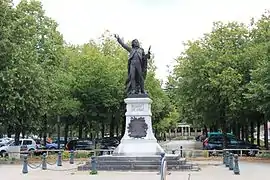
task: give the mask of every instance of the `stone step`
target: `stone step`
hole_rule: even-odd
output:
[[[128,165],[132,164],[137,165],[142,165],[146,164],[148,165],[159,166],[160,164],[160,162],[158,161],[135,161],[131,162],[125,161],[127,162],[123,161],[110,161],[109,164],[111,165],[115,165],[113,164],[117,165],[120,164],[125,165],[127,164]],[[176,161],[169,161],[168,160],[167,165],[183,165],[186,163],[181,162],[183,163],[180,163]],[[100,165],[104,165],[108,164],[108,161],[98,161],[97,164]],[[85,163],[89,165],[90,164],[89,162]]]
[[[96,157],[96,166],[98,170],[121,170],[125,171],[128,170],[132,170],[159,171],[160,167],[160,156],[138,157],[134,157],[114,156],[100,156]],[[168,170],[191,170],[192,168],[192,164],[188,164],[186,163],[186,159],[182,158],[180,158],[177,156],[170,156],[166,157],[166,158]],[[78,169],[80,171],[84,171],[92,169],[91,168],[91,164],[89,160],[85,165],[79,166]]]
[[[108,164],[104,165],[97,165],[96,167],[99,172],[99,170],[108,171],[138,171],[136,170],[145,171],[159,171],[160,167],[161,166],[145,165],[130,165],[132,164],[126,165],[119,164],[115,165]],[[167,166],[168,170],[194,170],[192,166],[193,165],[187,164],[185,165],[174,165],[176,166],[169,165]],[[90,171],[91,169],[91,165],[84,165],[78,167],[78,171]]]
[[[98,156],[95,158],[99,161],[103,161],[104,160],[108,161],[112,160],[119,161],[128,161],[126,160],[133,161],[160,161],[161,159],[161,157],[159,156],[154,156],[138,157],[133,157],[117,156],[108,155],[104,156]],[[166,160],[168,161],[173,160],[185,161],[185,158],[181,158],[180,156],[175,156],[171,155],[173,156],[166,156]]]

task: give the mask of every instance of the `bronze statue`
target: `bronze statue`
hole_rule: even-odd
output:
[[[128,77],[126,83],[126,88],[128,96],[137,94],[146,95],[146,93],[144,87],[144,82],[146,77],[147,71],[147,62],[151,55],[150,48],[151,50],[151,46],[149,47],[148,52],[149,53],[145,54],[144,49],[140,47],[139,41],[136,39],[132,40],[131,47],[124,43],[119,37],[119,35],[115,34],[115,37],[120,45],[129,52],[128,65]]]

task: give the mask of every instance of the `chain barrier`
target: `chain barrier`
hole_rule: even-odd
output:
[[[31,164],[29,162],[27,163],[28,167],[30,167],[32,169],[36,169],[41,167],[42,163],[42,161],[39,165]]]
[[[47,160],[46,162],[47,164],[52,166],[55,165],[56,165],[57,161],[57,159],[55,162],[51,163],[50,164]]]
[[[69,171],[76,170],[77,172],[77,167],[73,167],[75,168],[63,169],[59,169],[47,168],[47,170],[52,171]]]
[[[81,162],[76,163],[77,166],[80,165],[84,164],[86,162],[81,161]]]

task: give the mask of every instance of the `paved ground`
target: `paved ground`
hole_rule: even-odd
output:
[[[91,175],[87,172],[76,172],[76,170],[62,171],[65,169],[71,169],[76,167],[76,165],[63,164],[63,167],[47,166],[52,170],[42,171],[40,168],[35,170],[30,169],[28,174],[21,174],[22,167],[17,165],[0,165],[0,175],[1,179],[6,180],[52,180],[61,179],[70,180],[77,179],[84,180],[88,179],[101,180],[139,180],[160,180],[160,176],[153,172],[101,172],[97,175]],[[232,171],[230,171],[222,165],[216,166],[203,166],[201,172],[173,172],[167,176],[167,180],[187,180],[190,173],[190,180],[200,180],[204,179],[211,180],[248,180],[265,179],[269,179],[269,174],[270,164],[250,163],[246,163],[242,162],[244,163],[240,163],[240,170],[241,175],[234,175]]]

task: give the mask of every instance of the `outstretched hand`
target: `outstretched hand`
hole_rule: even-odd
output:
[[[119,39],[119,35],[118,34],[114,34],[114,37],[117,39]]]
[[[151,54],[151,45],[150,45],[148,50],[148,54]]]

